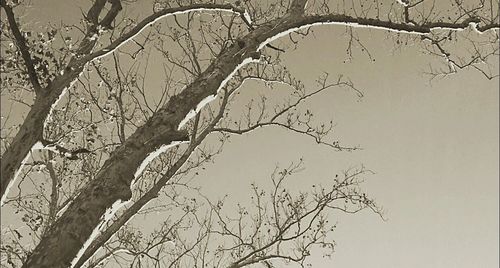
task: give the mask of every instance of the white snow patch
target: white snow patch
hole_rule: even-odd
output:
[[[51,144],[51,145],[44,146],[40,148],[37,148],[41,150],[43,149],[51,151],[55,153],[60,154],[61,152],[57,149],[55,145]]]
[[[191,119],[207,104],[216,99],[218,94],[220,91],[229,81],[240,68],[249,63],[253,62],[257,62],[260,60],[258,59],[254,59],[250,57],[249,58],[245,58],[241,63],[237,65],[234,69],[221,83],[218,88],[216,92],[216,94],[208,96],[199,103],[197,105],[195,109],[191,110],[179,124],[178,129],[179,130]]]
[[[10,190],[14,185],[17,179],[21,172],[23,167],[28,159],[31,155],[31,151],[38,149],[43,148],[43,146],[41,142],[37,142],[31,147],[29,154],[28,152],[22,161],[21,160],[21,164],[19,167],[16,171],[13,178],[10,180],[7,186],[3,195],[0,199],[0,207],[4,205],[5,201]]]
[[[98,38],[98,34],[96,33],[92,35],[89,39],[92,41],[99,39]]]
[[[73,268],[95,238],[100,235],[109,220],[115,215],[117,211],[129,202],[130,201],[121,202],[123,201],[119,199],[114,202],[114,203],[111,207],[106,210],[105,214],[101,217],[101,221],[93,231],[90,236],[83,245],[71,263],[71,264],[70,268]]]
[[[284,85],[289,87],[293,87],[292,86],[291,84],[284,81],[278,80],[267,80],[262,78],[256,77],[250,77],[252,78],[247,78],[244,80],[251,80],[258,81],[263,83],[267,86],[269,87],[270,86],[273,84],[279,84]]]
[[[289,29],[285,31],[279,33],[267,39],[262,43],[258,47],[257,51],[259,51],[268,44],[275,40],[287,35],[287,34],[303,29],[307,29],[307,28],[319,25],[338,25],[349,26],[355,28],[377,29],[395,32],[410,34],[423,35],[428,34],[415,31],[403,30],[396,29],[383,27],[382,26],[366,25],[361,24],[352,22],[317,22]],[[462,31],[466,29],[462,28],[438,27],[434,27],[429,30],[445,30]],[[471,27],[477,31],[477,23],[470,23]]]
[[[45,148],[46,147],[42,144],[43,143],[39,141],[37,142],[32,146],[31,150],[40,150]]]
[[[169,144],[165,144],[161,146],[156,150],[155,151],[150,153],[143,161],[136,171],[134,175],[134,178],[131,184],[133,186],[136,180],[142,173],[148,164],[161,154],[166,151],[170,148],[178,145],[183,143],[187,143],[189,141],[173,141],[173,142]]]
[[[56,218],[58,218],[66,211],[69,206],[73,201],[74,200],[71,200],[67,202],[65,206],[60,209],[59,210],[56,214]]]
[[[405,6],[405,7],[409,5],[406,1],[408,0],[397,0],[395,1],[404,6]]]
[[[252,20],[250,15],[246,9],[243,15],[245,19],[246,19],[249,24],[252,24]]]
[[[115,47],[110,49],[109,47],[102,50],[104,53],[91,60],[94,60],[103,57],[111,53],[119,48],[126,43],[134,38],[141,33],[144,29],[162,19],[169,16],[177,15],[182,14],[199,11],[223,11],[232,13],[236,14],[240,14],[234,10],[217,8],[212,9],[202,8],[193,8],[195,9],[191,9],[185,10],[169,13],[159,16],[152,21],[146,24],[136,33],[124,40]]]
[[[468,28],[461,28],[443,27],[435,27],[430,30],[447,30],[459,32],[466,30]],[[483,32],[480,32],[477,28],[477,23],[471,22],[470,21],[469,25],[473,30],[480,34],[483,34]]]
[[[449,68],[451,72],[456,73],[457,71],[455,67],[455,65],[451,60],[447,58],[447,63],[448,61]]]
[[[479,26],[478,23],[474,22],[470,22],[469,25],[473,31],[477,33],[478,34],[484,34],[484,32],[479,31],[478,26]]]
[[[122,252],[128,254],[133,255],[133,254],[130,250],[126,249],[118,249],[114,251],[113,250],[113,254],[109,254],[106,258],[101,259],[99,262],[94,265],[94,267],[98,267],[106,261],[117,254]]]
[[[35,146],[31,149],[46,150],[48,150],[53,152],[59,155],[63,155],[66,157],[70,157],[73,155],[69,152],[63,152],[57,148],[56,144],[49,144],[44,146],[41,142],[40,142],[36,144],[35,143],[36,147]]]

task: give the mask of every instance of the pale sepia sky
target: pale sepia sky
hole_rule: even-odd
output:
[[[349,77],[366,94],[359,102],[353,92],[343,90],[327,93],[311,101],[310,109],[335,120],[337,137],[344,143],[361,146],[363,150],[352,152],[334,152],[302,137],[278,129],[253,131],[251,135],[233,139],[208,174],[205,188],[216,192],[221,184],[238,193],[248,190],[249,183],[241,183],[248,179],[265,183],[277,162],[284,165],[303,156],[307,167],[293,182],[297,188],[323,181],[339,170],[362,164],[377,173],[368,177],[364,188],[386,209],[386,223],[369,212],[341,217],[336,234],[338,246],[332,260],[317,259],[313,267],[341,267],[345,268],[366,267],[498,267],[498,189],[499,185],[498,152],[499,121],[498,112],[498,79],[489,81],[477,73],[467,71],[430,83],[430,76],[424,76],[430,57],[422,54],[418,47],[409,47],[393,54],[389,41],[384,41],[385,34],[375,30],[364,30],[363,37],[372,36],[367,45],[376,60],[373,64],[365,57],[357,55],[351,64],[341,64],[345,56],[345,39],[337,39],[343,30],[324,26],[315,30],[315,37],[300,42],[298,49],[286,54],[287,66],[304,81],[312,81],[325,70],[332,75],[342,73]],[[251,85],[243,90],[253,90]]]
[[[352,91],[341,89],[328,92],[307,102],[311,110],[326,120],[333,118],[336,124],[336,136],[344,144],[361,146],[362,150],[351,152],[337,152],[317,145],[312,141],[280,129],[261,129],[240,137],[234,137],[217,159],[195,182],[203,186],[203,191],[214,197],[227,193],[232,196],[242,198],[249,192],[251,181],[266,184],[276,164],[284,165],[303,157],[306,169],[289,182],[292,187],[308,189],[313,183],[325,183],[335,173],[362,164],[376,173],[368,176],[363,188],[385,209],[386,222],[368,211],[353,215],[331,215],[339,222],[336,235],[338,245],[331,261],[314,256],[313,267],[325,268],[330,267],[353,268],[360,267],[383,268],[499,267],[499,261],[499,79],[487,80],[477,72],[462,71],[457,74],[430,82],[430,77],[425,75],[429,62],[436,63],[417,46],[408,46],[399,51],[394,51],[386,33],[375,30],[357,30],[376,62],[357,52],[350,63],[344,64],[346,44],[343,27],[323,26],[315,29],[314,34],[301,41],[296,50],[285,52],[284,59],[289,69],[309,86],[324,71],[334,77],[341,73],[350,78],[365,95],[360,101]],[[258,83],[248,83],[241,91],[242,97],[250,98],[256,91],[266,91]],[[64,9],[55,5],[38,10],[40,17],[61,14]]]

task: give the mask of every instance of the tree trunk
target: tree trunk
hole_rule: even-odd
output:
[[[1,171],[0,190],[2,202],[8,193],[7,190],[14,182],[14,177],[16,173],[22,166],[24,158],[27,157],[30,151],[35,144],[43,139],[44,122],[51,111],[53,104],[59,99],[65,88],[69,87],[71,83],[83,69],[82,67],[76,69],[71,70],[55,79],[50,85],[43,89],[41,93],[37,94],[35,101],[14,139],[3,154],[1,158]]]
[[[181,121],[205,99],[211,95],[215,95],[220,85],[246,57],[244,57],[241,48],[234,46],[213,64],[195,81],[178,95],[173,97],[143,126],[137,129],[135,133],[128,138],[125,143],[116,149],[105,163],[92,182],[82,191],[58,220],[54,224],[51,229],[38,245],[23,267],[45,267],[49,268],[68,267],[92,233],[100,224],[107,209],[112,207],[117,201],[126,202],[131,196],[131,184],[134,179],[134,174],[147,155],[162,145],[187,139],[187,132],[177,130]]]
[[[22,167],[23,161],[33,146],[43,138],[44,123],[53,106],[61,96],[66,88],[68,90],[72,83],[84,69],[84,65],[93,59],[84,61],[78,60],[78,56],[70,59],[69,63],[60,75],[59,75],[44,88],[40,88],[40,84],[36,77],[35,70],[29,71],[32,84],[36,93],[36,99],[20,129],[7,149],[1,158],[0,182],[1,206],[8,193],[7,190],[14,182],[16,172]],[[76,55],[86,55],[91,52],[97,42],[96,38],[90,38],[97,32],[99,21],[99,16],[104,7],[106,0],[96,0],[90,8],[86,18],[91,23],[87,31],[76,52]],[[23,53],[23,58],[29,70],[32,64],[28,49],[22,36],[20,33],[11,7],[2,0],[1,5],[9,15],[9,24]],[[101,26],[107,27],[114,19],[122,8],[120,1],[110,1],[112,4],[111,8],[101,22]]]
[[[154,186],[143,195],[121,215],[103,232],[93,241],[91,243],[73,267],[74,268],[80,268],[123,226],[147,204],[148,202],[157,197],[160,191],[177,172],[189,158],[197,146],[211,133],[213,128],[223,115],[223,110],[227,102],[227,97],[226,95],[221,109],[218,114],[205,130],[201,132],[199,136],[192,140],[188,148],[176,162],[173,166],[169,168],[165,174],[156,182]]]
[[[179,124],[208,97],[215,95],[223,83],[246,60],[259,57],[258,50],[267,39],[287,30],[301,25],[300,17],[288,16],[262,25],[225,50],[215,60],[198,78],[180,93],[173,97],[119,147],[115,150],[89,185],[83,189],[63,214],[54,224],[49,232],[40,242],[23,266],[24,267],[57,268],[68,267],[81,250],[85,251],[85,244],[91,235],[102,223],[107,209],[113,207],[117,201],[125,202],[131,198],[130,186],[134,179],[134,174],[148,154],[160,146],[181,140],[186,140],[188,136],[186,131],[178,131]]]
[[[14,182],[13,179],[16,173],[21,167],[23,161],[28,155],[31,149],[35,143],[41,140],[43,132],[43,126],[45,118],[44,114],[48,114],[47,108],[41,98],[37,98],[21,127],[10,145],[2,155],[0,172],[1,176],[0,187],[1,196],[3,201],[8,188],[10,188]],[[50,110],[50,105],[48,107]]]

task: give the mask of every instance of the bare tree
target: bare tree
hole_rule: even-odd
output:
[[[152,14],[136,21],[125,12],[135,4],[117,0],[95,0],[88,10],[81,25],[48,26],[46,34],[23,29],[13,12],[24,3],[0,0],[7,21],[2,21],[2,88],[2,92],[28,109],[27,114],[19,128],[10,125],[2,138],[1,203],[10,202],[47,219],[42,225],[32,214],[28,220],[33,231],[40,231],[36,246],[23,262],[23,267],[54,267],[81,266],[133,216],[158,194],[164,186],[175,181],[175,177],[196,169],[200,164],[211,160],[218,150],[202,150],[200,146],[209,134],[219,134],[221,144],[232,134],[243,134],[260,127],[278,126],[313,139],[336,150],[352,150],[356,147],[342,146],[336,141],[328,141],[333,123],[314,124],[313,115],[309,110],[298,112],[300,103],[327,89],[342,86],[361,94],[350,81],[341,77],[332,80],[326,75],[318,78],[318,89],[308,90],[281,65],[280,55],[297,43],[297,37],[307,37],[313,25],[344,25],[350,36],[348,50],[365,46],[352,28],[365,27],[389,31],[395,38],[396,47],[403,42],[420,42],[431,52],[444,59],[447,69],[429,70],[434,75],[447,75],[464,68],[477,70],[490,80],[498,74],[490,69],[492,58],[498,55],[498,2],[484,0],[472,5],[452,0],[452,9],[442,11],[438,3],[430,1],[383,1],[351,3],[301,0],[263,3],[251,1],[233,3],[179,1],[174,3],[155,1]],[[271,108],[265,95],[245,106],[243,119],[231,121],[230,102],[237,103],[238,88],[249,79],[284,84],[292,89],[289,98]],[[30,167],[37,167],[50,178],[52,192],[48,198],[39,187],[37,181],[26,193],[7,200],[7,195],[21,176],[23,181],[31,177],[32,169],[24,173],[21,168],[30,155],[35,159],[37,149],[42,149],[41,159],[28,163]],[[160,96],[148,96],[148,76],[146,72],[150,56],[164,58],[164,80]],[[267,261],[262,255],[248,252],[246,242],[238,245],[242,254],[233,260],[233,267],[241,267],[254,261]],[[27,195],[46,200],[45,207],[24,204]],[[465,51],[454,51],[456,40],[463,40],[471,47]],[[66,90],[70,90],[61,109],[57,103]],[[278,45],[273,41],[288,35],[289,40]],[[221,236],[230,236],[233,230],[220,231]],[[71,166],[77,165],[84,171],[78,172],[64,164]],[[158,20],[166,17],[167,24],[162,26]],[[212,206],[213,215],[220,215],[217,208]],[[251,245],[257,249],[263,244]],[[69,177],[79,177],[77,182]]]
[[[355,213],[367,207],[380,215],[380,209],[358,188],[361,176],[368,171],[363,168],[347,171],[342,175],[337,175],[330,188],[314,184],[310,192],[294,192],[285,188],[286,178],[298,172],[302,165],[300,162],[283,169],[276,169],[271,176],[272,186],[267,192],[253,183],[249,207],[237,204],[233,213],[227,213],[228,209],[224,199],[214,202],[201,195],[198,189],[190,189],[184,185],[178,185],[169,191],[170,202],[176,204],[175,209],[169,208],[169,214],[178,217],[170,217],[158,225],[158,229],[151,231],[148,235],[139,229],[131,227],[121,229],[106,245],[101,253],[96,255],[87,263],[88,267],[95,267],[109,262],[136,267],[195,267],[208,265],[215,267],[243,267],[258,263],[262,263],[268,266],[281,261],[292,262],[305,265],[312,251],[320,251],[328,257],[333,252],[335,244],[332,232],[336,224],[328,214],[334,214],[336,210],[342,213]],[[182,197],[175,193],[181,188]]]

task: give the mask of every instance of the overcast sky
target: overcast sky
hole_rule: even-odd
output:
[[[329,26],[316,28],[314,34],[300,42],[296,50],[285,52],[284,59],[290,70],[308,85],[322,72],[349,77],[365,95],[361,100],[351,91],[340,89],[326,93],[307,102],[312,111],[327,120],[334,119],[336,136],[343,144],[358,145],[364,149],[353,152],[335,152],[300,136],[278,129],[262,129],[240,137],[234,137],[217,159],[195,182],[203,186],[203,191],[214,196],[227,193],[233,196],[245,196],[249,191],[251,182],[266,183],[276,164],[284,165],[303,157],[306,169],[290,181],[290,187],[307,188],[315,183],[324,183],[337,172],[362,164],[376,173],[369,176],[363,187],[385,210],[386,222],[369,212],[349,216],[331,215],[339,223],[336,232],[337,249],[331,260],[313,258],[313,267],[334,267],[351,268],[360,267],[409,268],[456,267],[460,268],[481,267],[498,267],[499,237],[498,205],[499,173],[499,87],[499,79],[487,80],[476,72],[466,71],[430,82],[430,77],[425,75],[429,62],[436,63],[417,46],[409,46],[395,52],[385,33],[377,30],[357,30],[376,62],[357,52],[350,63],[342,63],[346,58],[344,28]],[[264,90],[256,83],[249,83],[241,89],[242,98],[250,98],[255,90]],[[40,16],[59,13],[58,6],[51,6],[50,10],[40,9]],[[221,185],[225,185],[225,191],[221,192]]]
[[[304,82],[311,82],[325,70],[332,75],[345,74],[366,94],[359,102],[353,91],[339,90],[330,92],[309,101],[311,109],[325,118],[334,118],[337,136],[344,144],[359,145],[364,149],[353,152],[334,152],[302,137],[277,129],[263,129],[232,140],[217,161],[207,172],[205,189],[217,192],[222,183],[236,195],[248,190],[249,181],[267,182],[276,163],[284,165],[303,156],[306,170],[293,178],[292,185],[299,188],[320,182],[325,182],[336,172],[362,164],[377,174],[368,177],[363,188],[384,207],[387,221],[383,221],[369,212],[340,217],[336,234],[338,247],[331,261],[316,258],[313,267],[383,267],[387,268],[408,267],[498,267],[498,202],[499,175],[498,162],[499,110],[498,79],[489,81],[477,73],[468,71],[430,82],[430,77],[425,75],[431,58],[423,53],[419,47],[406,47],[401,51],[391,51],[392,42],[383,39],[387,36],[378,30],[365,30],[360,34],[376,61],[372,62],[361,54],[356,55],[351,63],[344,65],[346,41],[338,37],[344,29],[324,26],[315,30],[315,37],[300,42],[298,49],[285,54],[287,65]],[[257,84],[250,84],[241,92],[256,90]]]

